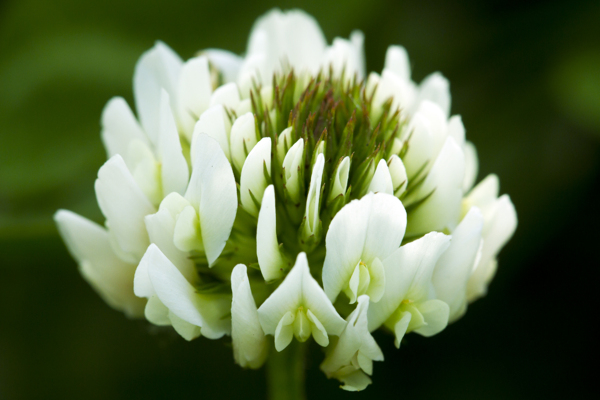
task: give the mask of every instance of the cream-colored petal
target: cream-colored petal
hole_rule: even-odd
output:
[[[231,280],[232,291],[233,295],[231,308],[232,322],[232,338],[235,360],[240,366],[255,369],[260,367],[266,359],[268,349],[265,336],[259,322],[257,309],[248,279],[246,266],[242,264],[238,264],[232,271]]]
[[[141,124],[149,138],[155,143],[158,141],[159,121],[159,113],[161,92],[164,88],[171,96],[177,97],[177,87],[183,62],[175,52],[162,42],[158,41],[153,48],[145,52],[140,58],[135,68],[134,77],[134,94],[136,107]]]
[[[242,169],[240,181],[240,196],[241,204],[248,213],[256,217],[258,216],[260,203],[264,195],[264,192],[269,183],[271,168],[271,139],[267,137],[260,140],[250,152]]]
[[[107,221],[107,225],[114,235],[118,245],[130,263],[136,263],[142,256],[150,243],[144,222],[144,216],[157,212],[156,210],[139,188],[120,155],[115,155],[102,166],[98,173],[98,178],[95,183],[95,188],[99,206]]]
[[[66,210],[59,210],[54,216],[58,229],[70,253],[79,265],[80,271],[85,279],[110,306],[125,313],[129,317],[142,317],[145,301],[135,296],[133,288],[134,273],[137,265],[127,263],[121,260],[112,249],[107,231],[102,227],[76,214]]]

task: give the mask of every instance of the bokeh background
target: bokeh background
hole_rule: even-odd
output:
[[[452,112],[462,114],[468,137],[478,148],[481,165],[479,179],[494,171],[501,177],[501,191],[511,195],[519,216],[518,232],[501,254],[499,271],[487,297],[470,306],[467,316],[430,340],[411,334],[399,352],[394,349],[391,336],[376,335],[387,361],[375,365],[374,384],[356,396],[341,391],[319,372],[320,350],[313,345],[309,360],[308,398],[500,399],[585,398],[591,395],[596,356],[591,353],[595,334],[598,256],[600,217],[600,3],[596,1],[433,1],[421,2],[370,0],[273,2],[269,1],[131,0],[16,0],[0,2],[0,399],[90,399],[265,398],[264,371],[244,371],[233,364],[230,343],[203,339],[188,343],[175,334],[158,331],[142,321],[131,321],[105,305],[83,280],[59,238],[50,216],[59,208],[68,208],[101,222],[92,185],[105,156],[99,137],[99,115],[108,98],[120,94],[132,104],[132,73],[138,56],[160,38],[186,59],[205,47],[225,48],[242,54],[254,19],[272,7],[300,7],[317,17],[329,41],[359,28],[365,33],[368,70],[381,71],[387,46],[400,43],[408,49],[416,81],[437,69],[449,78],[453,97]]]

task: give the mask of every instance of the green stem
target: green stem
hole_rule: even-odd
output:
[[[281,352],[277,352],[274,348],[271,349],[267,363],[267,378],[268,400],[305,400],[305,354],[306,344],[300,343],[296,340],[292,340],[289,346]]]

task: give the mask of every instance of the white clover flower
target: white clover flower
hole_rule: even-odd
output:
[[[188,341],[201,336],[212,340],[231,335],[234,359],[242,367],[259,368],[275,354],[297,355],[287,348],[295,340],[301,343],[311,339],[327,350],[321,368],[327,376],[341,381],[343,390],[362,390],[370,384],[374,361],[383,361],[383,354],[370,332],[382,326],[394,334],[397,348],[406,333],[434,336],[465,313],[468,303],[484,295],[497,267],[497,255],[516,229],[516,213],[508,195],[498,196],[498,178],[493,174],[474,187],[478,162],[474,145],[466,140],[461,116],[450,114],[451,100],[448,81],[439,73],[432,73],[419,84],[412,81],[407,52],[399,45],[388,48],[383,72],[366,75],[361,32],[353,32],[349,40],[337,38],[329,45],[315,20],[302,12],[273,10],[255,22],[244,57],[212,48],[185,62],[160,41],[137,63],[134,76],[135,115],[122,98],[110,99],[102,114],[102,137],[109,159],[100,169],[96,183],[97,202],[106,219],[103,227],[63,209],[54,215],[61,235],[85,278],[109,305],[131,317],[144,317],[153,324],[172,328]]]

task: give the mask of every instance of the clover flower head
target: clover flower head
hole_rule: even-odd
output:
[[[305,342],[311,338],[327,350],[321,368],[328,377],[340,380],[344,390],[362,390],[370,384],[374,361],[383,361],[383,354],[370,333],[381,327],[394,335],[397,348],[406,333],[434,336],[465,313],[468,303],[484,295],[497,267],[497,255],[516,229],[516,213],[508,195],[499,196],[498,178],[493,174],[474,187],[478,166],[476,148],[466,138],[461,116],[450,114],[451,99],[448,80],[436,72],[418,84],[412,81],[407,53],[399,45],[388,48],[382,73],[365,73],[362,32],[328,44],[315,20],[303,12],[272,10],[255,23],[243,58],[223,50],[207,49],[185,62],[161,41],[141,56],[134,72],[135,114],[122,98],[111,98],[102,114],[102,138],[109,160],[100,168],[95,186],[98,203],[105,218],[104,227],[64,209],[54,215],[60,232],[84,277],[109,305],[131,317],[145,317],[151,324],[172,328],[187,340],[231,336],[235,361],[243,367],[260,368],[273,352],[285,352],[292,341]]]

